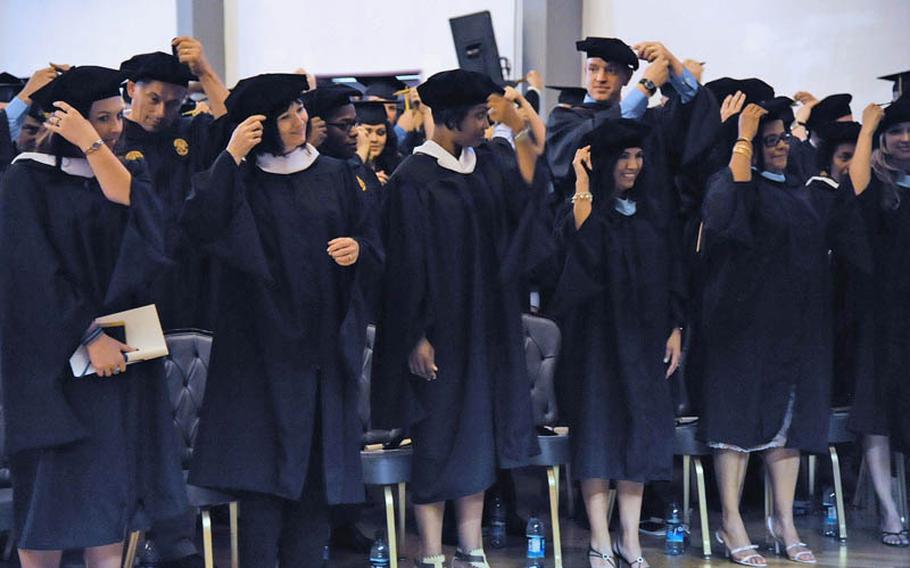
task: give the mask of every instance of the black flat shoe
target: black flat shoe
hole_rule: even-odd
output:
[[[332,529],[330,540],[330,548],[341,549],[361,554],[368,554],[372,546],[372,540],[366,536],[353,524],[345,524]]]

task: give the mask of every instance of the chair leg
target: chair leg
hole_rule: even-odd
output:
[[[763,467],[764,475],[763,473],[764,483],[764,514],[765,518],[769,517],[773,515],[773,492],[769,475],[767,470],[767,466]]]
[[[567,512],[570,518],[575,518],[575,494],[573,481],[571,473],[571,465],[567,462],[565,466],[566,495],[567,493]]]
[[[211,517],[210,511],[208,507],[203,507],[201,510],[202,525],[203,531],[203,553],[205,568],[214,568],[213,547],[213,537]]]
[[[395,521],[394,499],[391,486],[387,485],[383,487],[385,501],[387,532],[387,539],[389,548],[390,564],[390,568],[398,568],[398,551]]]
[[[817,456],[813,454],[807,455],[807,481],[809,498],[814,501],[816,490],[816,478]]]
[[[397,529],[399,554],[405,555],[406,535],[406,483],[400,482],[398,485],[398,525]]]
[[[908,497],[907,480],[906,457],[902,452],[894,452],[893,457],[893,461],[895,465],[895,472],[897,476],[898,509],[905,527],[910,523],[910,513],[908,513]]]
[[[684,523],[688,525],[690,524],[690,496],[691,492],[690,485],[690,477],[691,457],[688,455],[682,455],[683,467],[682,471],[683,475],[683,515]]]
[[[7,536],[7,540],[5,546],[3,554],[3,559],[5,562],[9,562],[15,547],[15,539],[14,535],[12,531],[10,531]]]
[[[549,495],[554,557],[554,568],[563,568],[562,560],[561,541],[559,517],[559,466],[555,465],[547,468],[549,491]]]
[[[126,568],[132,568],[134,564],[138,549],[138,546],[141,535],[141,531],[132,531],[129,536],[123,566]],[[10,541],[12,541],[12,535],[10,535]]]
[[[844,500],[840,466],[838,453],[834,445],[830,445],[829,450],[831,459],[837,511],[838,521],[838,536],[841,541],[846,541],[847,537]]]
[[[239,535],[238,531],[239,517],[239,506],[237,501],[232,501],[229,505],[230,529],[231,551],[231,568],[239,568]]]
[[[865,505],[866,489],[869,482],[867,478],[867,470],[865,458],[863,456],[860,466],[857,479],[853,501],[853,506],[858,509],[862,509]]]
[[[710,525],[709,527],[706,493],[704,470],[702,462],[700,458],[696,456],[693,459],[697,488],[697,492],[699,504],[700,528],[702,537],[703,551],[703,556],[707,558],[712,555]]]
[[[608,489],[607,517],[608,527],[611,519],[616,499],[616,489]]]

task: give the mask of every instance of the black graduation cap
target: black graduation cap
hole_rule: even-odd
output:
[[[852,114],[850,103],[852,100],[852,96],[848,94],[835,94],[824,98],[813,107],[807,120],[806,125],[810,131],[814,131],[823,124],[836,121],[838,119]]]
[[[308,87],[308,81],[305,75],[290,73],[272,73],[258,75],[240,80],[232,90],[225,101],[225,105],[231,118],[239,122],[252,115],[258,114],[267,115],[277,111],[286,109],[291,102],[301,98],[303,93]]]
[[[432,109],[462,106],[471,106],[485,103],[491,94],[504,94],[504,89],[495,83],[488,75],[463,69],[455,69],[437,73],[429,78],[417,88],[421,101]]]
[[[375,101],[358,101],[354,102],[358,120],[361,124],[376,125],[385,124],[388,119],[385,106],[389,103],[373,100]]]
[[[746,95],[746,104],[758,102],[773,99],[775,94],[774,88],[769,85],[765,82],[757,78],[735,79],[728,77],[724,77],[704,84],[715,96],[719,104],[728,96],[740,91]]]
[[[190,81],[194,81],[198,78],[192,73],[187,65],[181,62],[174,55],[158,51],[150,53],[136,55],[121,63],[120,70],[126,73],[128,79],[135,82],[142,80],[155,80],[186,87]]]
[[[319,87],[316,89],[305,93],[302,100],[307,111],[311,117],[317,116],[324,119],[330,116],[340,107],[351,103],[351,97],[361,97],[360,91],[352,87],[341,84],[333,84],[325,87]]]
[[[34,106],[38,104],[43,111],[50,113],[58,109],[52,105],[57,101],[64,101],[72,106],[87,118],[93,102],[107,98],[120,96],[119,88],[124,79],[123,73],[117,70],[98,66],[79,66],[71,68],[31,95]]]
[[[407,88],[407,84],[400,80],[394,75],[388,75],[384,76],[360,76],[354,77],[358,82],[366,87],[365,96],[375,96],[388,101],[397,101],[398,97],[396,93]]]
[[[7,72],[0,72],[0,102],[9,102],[24,86],[25,82],[19,78]]]
[[[910,93],[910,71],[905,71],[878,77],[878,79],[888,81],[894,83],[893,90],[895,94],[895,100],[905,93]]]
[[[910,122],[910,93],[901,96],[884,109],[884,114],[878,128],[878,133],[882,133],[893,125],[904,122]]]
[[[759,105],[769,112],[761,117],[761,124],[775,120],[782,120],[786,129],[790,129],[789,128],[794,119],[794,114],[792,110],[793,100],[788,97],[783,96],[779,96],[771,99],[760,102]]]
[[[639,60],[636,54],[626,43],[619,39],[613,38],[593,37],[589,36],[582,40],[576,42],[576,49],[581,52],[585,52],[590,57],[598,57],[605,60],[620,63],[628,66],[633,70],[637,70],[639,66]]]
[[[861,128],[861,123],[853,121],[844,121],[840,122],[832,121],[820,125],[816,133],[821,140],[828,144],[835,146],[842,143],[855,142],[859,135]]]
[[[559,91],[558,102],[562,104],[567,104],[571,106],[579,106],[583,103],[587,90],[582,87],[554,86],[547,85],[546,88],[547,88]]]
[[[592,154],[596,157],[620,152],[626,148],[642,146],[650,131],[650,127],[636,120],[619,118],[608,120],[593,130],[584,135],[579,146],[591,145]]]

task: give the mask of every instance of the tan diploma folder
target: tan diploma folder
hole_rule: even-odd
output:
[[[167,344],[161,326],[156,307],[153,304],[97,318],[94,322],[101,327],[119,326],[124,327],[125,343],[137,350],[124,354],[128,365],[139,362],[168,356]],[[86,346],[80,345],[70,359],[70,365],[74,377],[78,378],[97,373],[91,364]]]

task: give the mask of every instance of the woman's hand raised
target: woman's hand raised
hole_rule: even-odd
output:
[[[233,157],[238,166],[251,150],[262,141],[263,131],[263,121],[267,118],[263,115],[252,115],[240,123],[235,129],[228,144],[227,149],[228,153]]]

